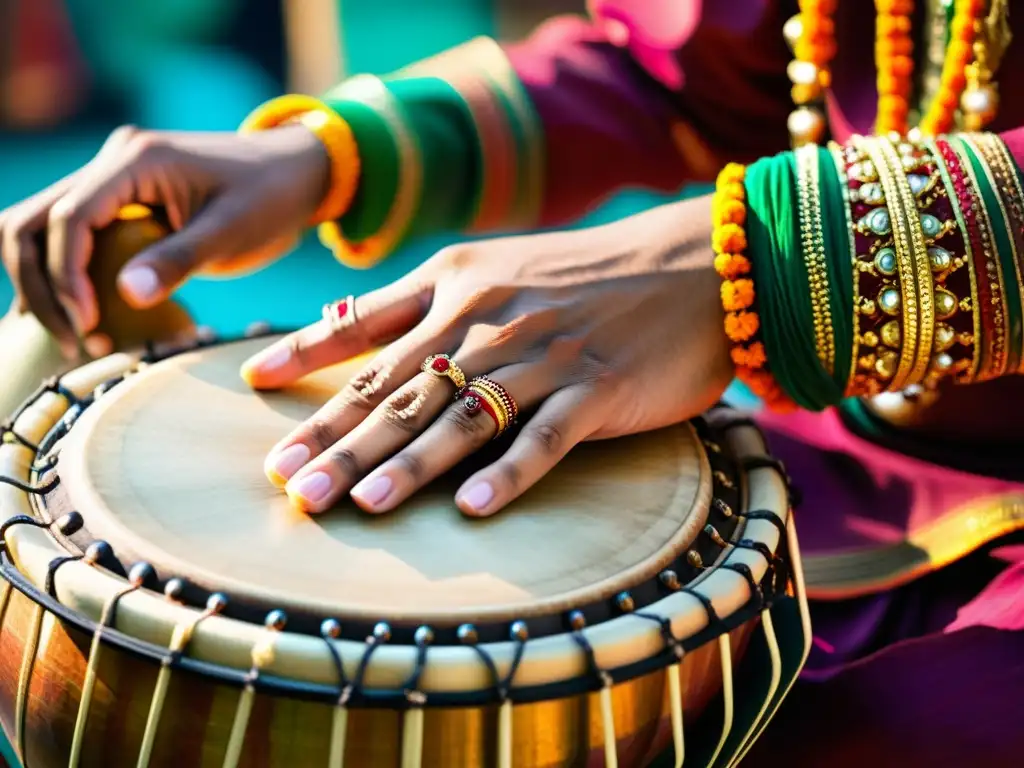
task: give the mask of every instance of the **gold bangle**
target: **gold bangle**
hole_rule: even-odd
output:
[[[867,154],[876,170],[883,189],[890,217],[900,288],[897,306],[893,306],[894,302],[879,299],[879,305],[883,312],[896,318],[902,313],[902,327],[900,335],[900,353],[897,368],[887,388],[891,391],[900,391],[909,384],[918,342],[919,314],[915,277],[914,256],[909,238],[905,212],[899,202],[900,196],[895,184],[894,175],[881,148],[881,139],[859,137],[854,143]]]
[[[827,146],[829,152],[835,165],[842,192],[843,204],[849,240],[849,252],[851,259],[849,267],[853,273],[852,286],[852,327],[855,337],[858,331],[859,299],[859,284],[857,271],[856,242],[848,177],[842,147],[834,141],[830,141]],[[845,392],[849,396],[856,369],[858,346],[857,338],[852,340],[850,353],[851,357],[848,380],[845,384]]]
[[[958,157],[963,173],[973,188],[977,209],[975,219],[985,260],[986,275],[978,275],[978,280],[987,280],[992,293],[991,302],[992,321],[995,328],[995,334],[991,339],[991,354],[982,358],[983,365],[976,378],[977,381],[984,381],[1003,375],[1007,361],[1007,312],[1002,270],[996,250],[991,220],[981,196],[981,187],[971,161],[959,139],[950,136],[948,143]]]
[[[412,222],[421,198],[423,178],[422,155],[416,138],[407,126],[401,106],[379,78],[369,75],[359,75],[348,80],[332,93],[332,98],[356,101],[373,107],[388,124],[398,147],[399,159],[398,187],[391,207],[380,230],[359,243],[348,242],[337,221],[329,221],[321,224],[318,230],[322,242],[331,249],[340,262],[352,268],[366,269],[376,265],[394,251],[404,238]]]
[[[339,218],[347,211],[356,192],[360,176],[360,158],[356,141],[349,124],[321,101],[312,97],[293,94],[274,99],[258,108],[245,119],[238,130],[243,134],[275,128],[290,122],[297,122],[312,132],[322,143],[330,161],[330,187],[309,222],[311,226]]]
[[[927,253],[927,247],[915,196],[906,177],[903,161],[890,139],[880,139],[879,144],[892,172],[892,181],[899,197],[898,204],[903,210],[904,218],[908,226],[906,233],[909,237],[911,263],[914,270],[914,281],[917,297],[919,323],[915,359],[908,382],[914,384],[922,382],[928,374],[932,360],[935,324],[934,282]]]
[[[817,145],[807,144],[795,149],[798,177],[798,214],[801,237],[801,248],[809,286],[817,357],[830,376],[834,372],[835,356],[834,330],[830,304],[829,285],[820,209],[820,174]]]

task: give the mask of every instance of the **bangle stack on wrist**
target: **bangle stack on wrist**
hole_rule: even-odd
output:
[[[852,139],[847,145],[808,146],[759,161],[745,169],[728,165],[718,180],[714,210],[716,268],[723,279],[723,304],[738,375],[773,408],[797,406],[818,411],[849,397],[933,387],[947,379],[964,384],[1020,371],[1024,360],[1024,201],[1020,173],[1002,141],[994,134],[963,134],[921,142],[893,136]]]

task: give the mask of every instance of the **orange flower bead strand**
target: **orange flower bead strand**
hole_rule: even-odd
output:
[[[908,130],[909,98],[912,90],[913,60],[912,15],[914,7],[913,0],[875,0],[877,13],[876,20],[875,58],[876,62],[878,100],[875,131],[878,135],[894,131],[904,136]]]
[[[766,369],[767,359],[763,344],[755,339],[760,327],[760,320],[753,308],[755,297],[755,283],[747,276],[751,270],[751,265],[745,254],[747,243],[744,227],[746,216],[745,193],[743,185],[746,167],[734,163],[726,166],[719,175],[712,203],[713,230],[712,235],[712,247],[716,254],[714,264],[716,271],[723,280],[721,288],[721,300],[725,315],[724,328],[731,343],[730,356],[736,368],[736,376],[772,410],[792,410],[796,406],[784,393]]]
[[[932,136],[946,133],[954,128],[956,110],[960,105],[966,85],[966,71],[974,57],[973,49],[977,29],[986,6],[985,0],[955,0],[954,14],[950,27],[950,37],[945,56],[939,88],[921,121],[919,127],[924,136]]]

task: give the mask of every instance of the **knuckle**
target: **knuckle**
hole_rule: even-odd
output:
[[[375,397],[373,393],[368,393],[355,382],[348,382],[341,392],[341,399],[342,407],[349,410],[353,410],[367,416],[375,407]],[[308,368],[308,355],[303,354],[296,357],[303,369]]]
[[[50,227],[65,227],[69,225],[79,218],[81,209],[81,205],[73,198],[68,196],[63,196],[54,202],[50,208],[47,215],[47,220]]]
[[[513,461],[504,459],[494,463],[494,469],[507,489],[514,493],[519,489],[522,481],[522,471],[518,464]]]
[[[337,441],[338,437],[332,425],[328,422],[318,419],[314,419],[307,424],[307,433],[310,439],[321,453],[328,451]]]
[[[445,422],[457,431],[473,446],[485,444],[490,438],[493,431],[490,427],[487,417],[480,414],[470,414],[463,408],[456,405],[447,409],[442,417]]]
[[[379,410],[379,417],[381,422],[400,431],[409,435],[419,434],[425,425],[425,419],[423,414],[415,409],[390,401],[384,402]]]
[[[106,142],[106,146],[120,146],[128,142],[139,133],[139,129],[133,125],[122,125],[112,131]]]
[[[593,389],[601,391],[616,391],[620,384],[623,374],[606,361],[591,351],[584,349],[577,355],[576,370],[579,377],[583,382],[589,384]]]
[[[356,455],[350,449],[338,447],[333,449],[327,454],[330,461],[342,475],[352,480],[362,477],[364,473],[361,467],[361,463]]]
[[[473,249],[461,244],[446,246],[436,253],[434,258],[442,269],[458,271],[467,267],[473,262]]]
[[[564,433],[561,427],[552,421],[544,421],[537,423],[530,423],[524,430],[526,436],[539,450],[548,455],[556,455],[560,453],[565,441]]]
[[[150,162],[158,159],[166,154],[168,146],[162,135],[158,133],[145,131],[138,131],[131,136],[126,143],[127,155],[136,162]]]
[[[427,479],[427,469],[424,460],[417,454],[409,450],[398,453],[392,460],[415,484],[421,483]]]
[[[548,340],[545,356],[548,361],[559,369],[564,369],[577,363],[584,354],[584,341],[581,337],[570,334],[559,334]]]

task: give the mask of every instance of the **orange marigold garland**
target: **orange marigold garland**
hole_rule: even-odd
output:
[[[924,135],[933,136],[948,132],[954,128],[955,113],[960,104],[967,83],[966,72],[974,57],[974,45],[977,27],[986,5],[985,0],[955,0],[954,15],[950,25],[949,37],[938,90],[921,121],[920,130]]]
[[[913,0],[875,0],[877,10],[875,52],[877,76],[878,103],[875,130],[878,135],[894,131],[902,135],[906,133],[908,127],[909,99],[912,88],[913,61],[912,18],[914,5]]]
[[[730,353],[738,378],[772,410],[791,410],[796,407],[780,388],[766,368],[767,360],[763,344],[755,339],[760,327],[760,321],[754,306],[756,296],[754,282],[744,275],[750,274],[751,265],[744,253],[747,243],[744,227],[746,216],[745,191],[742,183],[745,176],[745,166],[731,163],[722,170],[718,177],[712,203],[713,230],[712,235],[712,246],[716,254],[714,265],[717,273],[722,277],[721,300],[726,314],[724,324],[726,334],[732,344]]]

